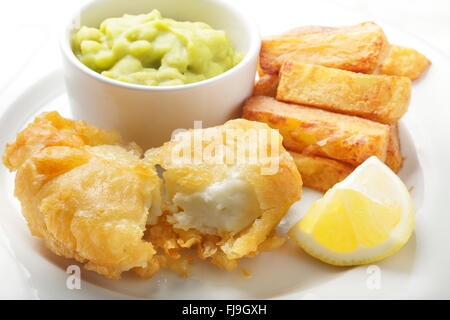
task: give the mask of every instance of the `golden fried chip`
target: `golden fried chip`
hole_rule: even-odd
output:
[[[293,158],[302,177],[305,186],[323,192],[325,192],[337,183],[343,180],[353,171],[355,167],[337,160],[321,157],[302,154],[290,151]]]
[[[254,86],[253,95],[256,96],[265,96],[276,97],[279,80],[278,75],[262,75],[255,84]]]
[[[408,109],[411,95],[411,82],[409,78],[403,77],[375,75],[368,75],[314,65],[303,64],[291,61],[287,61],[283,66],[280,73],[280,80],[277,92],[277,99],[288,102],[292,102],[316,107],[335,112],[358,116],[368,119],[388,124],[398,121]]]
[[[388,55],[389,45],[382,29],[374,23],[370,22],[366,22],[355,26],[345,27],[327,32],[316,32],[312,33],[304,32],[292,32],[281,35],[268,37],[263,39],[260,54],[260,65],[263,72],[267,74],[277,74],[283,64],[287,61],[295,61],[303,63],[316,64],[334,68],[358,72],[368,73],[372,73],[384,59]]]
[[[426,57],[420,53],[413,49],[395,45],[392,45],[388,56],[382,63],[380,67],[380,73],[388,75],[401,76],[407,77],[413,80],[418,79],[426,70],[431,64],[431,61]]]
[[[390,131],[388,147],[386,161],[385,160],[386,165],[390,167],[395,173],[398,173],[403,164],[403,157],[401,153],[400,141],[399,136],[398,128],[398,124],[396,122],[390,126]]]
[[[244,105],[243,117],[247,119],[264,122],[274,129],[278,129],[283,137],[283,143],[287,149],[301,153],[320,156],[338,160],[357,166],[373,155],[377,156],[382,162],[386,160],[389,137],[389,126],[357,117],[334,113],[310,107],[281,102],[269,97],[256,96],[248,99]]]

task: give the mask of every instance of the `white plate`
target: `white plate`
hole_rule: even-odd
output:
[[[8,298],[152,298],[156,299],[177,298],[207,299],[276,298],[450,298],[450,279],[449,274],[450,212],[447,201],[450,197],[448,183],[450,176],[450,155],[448,138],[450,134],[449,82],[450,64],[445,57],[422,41],[377,21],[382,25],[391,42],[412,47],[424,53],[434,62],[424,78],[414,82],[412,100],[409,111],[401,121],[400,128],[402,151],[406,159],[399,175],[408,187],[413,187],[412,196],[416,211],[416,227],[412,237],[405,247],[393,256],[371,267],[338,268],[327,265],[308,256],[291,242],[274,252],[264,253],[253,259],[244,259],[236,272],[228,273],[202,261],[194,263],[191,277],[184,279],[164,270],[146,282],[126,273],[121,281],[112,281],[82,268],[81,290],[69,290],[66,285],[67,275],[65,269],[77,262],[58,257],[46,249],[41,239],[32,237],[20,212],[19,202],[13,197],[13,176],[0,164],[0,297]],[[15,99],[0,110],[0,152],[3,152],[6,143],[14,140],[16,134],[37,114],[45,110],[57,110],[64,116],[71,117],[61,73],[57,70],[16,95]],[[362,22],[364,18],[338,7],[323,8],[309,0],[307,8],[289,1],[278,1],[241,2],[242,8],[251,12],[260,24],[263,34],[275,33],[301,25],[342,25]],[[305,188],[302,200],[294,205],[278,229],[283,234],[320,195]],[[240,268],[250,269],[251,277],[247,278],[242,275]]]

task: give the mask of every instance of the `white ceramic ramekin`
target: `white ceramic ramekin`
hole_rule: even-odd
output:
[[[221,124],[230,119],[240,115],[240,108],[244,101],[251,93],[254,82],[261,40],[257,26],[251,19],[224,0],[96,0],[89,3],[77,12],[65,31],[61,41],[63,68],[70,104],[74,117],[106,129],[118,130],[127,141],[134,141],[144,148],[158,146],[170,139],[172,132],[177,129],[193,127],[194,121],[201,120],[203,127],[207,127]],[[81,25],[98,27],[105,18],[121,16],[126,13],[131,14],[147,13],[157,8],[163,16],[186,21],[202,21],[217,29],[225,30],[237,50],[246,55],[237,66],[218,76],[204,81],[185,85],[169,87],[153,87],[130,84],[107,78],[93,71],[81,63],[72,52],[71,43],[71,36],[74,30]]]

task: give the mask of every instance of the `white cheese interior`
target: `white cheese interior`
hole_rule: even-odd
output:
[[[226,232],[237,233],[249,225],[260,216],[260,210],[258,201],[255,192],[252,187],[248,182],[237,175],[234,175],[219,182],[214,183],[210,185],[203,191],[187,195],[182,193],[178,193],[174,196],[173,201],[178,207],[182,208],[183,211],[174,214],[171,219],[174,226],[185,230],[193,228],[204,233],[216,234]]]

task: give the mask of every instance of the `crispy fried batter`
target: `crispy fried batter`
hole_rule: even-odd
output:
[[[308,105],[331,111],[353,115],[388,124],[398,121],[407,110],[410,101],[411,91],[411,82],[409,78],[403,77],[376,75],[368,75],[314,65],[303,64],[288,60],[283,66],[280,73],[280,79],[277,92],[277,100]]]
[[[210,225],[206,227],[210,220],[205,220],[205,217],[195,217],[189,214],[187,209],[179,205],[168,214],[167,221],[174,225],[174,231],[179,237],[177,241],[180,247],[190,247],[197,244],[199,258],[208,259],[215,264],[227,270],[236,268],[239,258],[258,253],[261,249],[276,248],[267,244],[276,237],[272,231],[293,203],[299,199],[302,185],[301,178],[290,155],[281,145],[281,136],[264,124],[240,119],[227,122],[222,126],[201,130],[191,130],[181,134],[160,148],[151,150],[146,153],[145,160],[151,164],[160,164],[165,170],[163,174],[166,188],[167,201],[173,203],[180,196],[187,197],[192,195],[197,198],[211,186],[219,186],[224,182],[238,178],[245,183],[256,197],[258,205],[256,219],[236,230],[219,229]],[[241,149],[244,155],[249,155],[252,147],[257,147],[256,154],[260,154],[263,148],[269,156],[271,151],[278,164],[278,168],[273,174],[262,174],[262,169],[270,163],[260,158],[256,163],[242,162],[236,157],[227,157],[229,151]],[[204,161],[186,163],[174,161],[173,155],[183,151],[185,155],[194,160],[196,149],[194,140],[200,133],[215,139],[200,139],[197,148],[209,150],[210,154],[217,157],[214,162]],[[262,132],[268,139],[276,137],[268,143],[247,144],[245,139],[250,137],[250,132]],[[195,219],[202,219],[202,224],[194,224]],[[210,200],[206,200],[198,207],[206,206]],[[225,202],[229,194],[221,196]],[[186,221],[192,221],[189,225],[182,224]],[[208,216],[213,216],[213,212],[208,212]]]
[[[315,28],[309,29],[316,32],[310,32],[306,29],[301,32],[291,32],[286,34],[270,37],[263,39],[260,54],[260,64],[263,72],[269,74],[277,74],[284,62],[290,60],[304,63],[317,64],[329,67],[358,72],[371,73],[375,70],[388,53],[389,47],[386,37],[382,29],[374,23],[368,22],[354,26],[338,28],[334,30]],[[328,30],[328,32],[320,32],[320,30]]]
[[[118,144],[119,138],[116,133],[104,131],[88,125],[81,121],[73,121],[62,118],[55,112],[43,114],[18,135],[16,142],[7,146],[3,159],[5,164],[13,171],[17,171],[15,190],[15,194],[21,202],[24,215],[33,235],[43,237],[48,248],[57,254],[86,263],[86,267],[113,279],[119,278],[122,272],[138,266],[146,266],[156,252],[152,245],[142,239],[150,208],[158,207],[160,182],[154,170],[140,161],[138,150],[128,150]]]
[[[299,199],[302,185],[300,176],[290,155],[281,145],[281,136],[264,124],[242,120],[231,121],[223,126],[204,130],[222,134],[228,129],[236,129],[237,135],[231,137],[235,140],[223,140],[205,144],[221,147],[244,146],[244,154],[250,153],[255,146],[257,151],[268,151],[268,156],[254,163],[246,164],[232,159],[224,164],[205,163],[181,164],[172,161],[172,151],[179,146],[178,141],[171,141],[159,149],[150,150],[145,160],[141,158],[141,150],[134,144],[123,146],[117,133],[104,131],[83,122],[65,119],[55,112],[41,114],[17,136],[16,142],[8,145],[2,160],[10,170],[17,172],[15,194],[21,202],[22,210],[32,234],[43,238],[48,248],[56,254],[85,263],[85,267],[113,279],[119,279],[122,272],[132,270],[143,278],[149,278],[161,268],[167,268],[184,277],[188,275],[193,259],[181,250],[197,247],[198,256],[228,270],[234,269],[242,257],[252,257],[263,251],[274,249],[285,242],[272,231],[293,202]],[[228,212],[225,206],[221,218],[224,227],[233,226],[231,230],[198,229],[195,223],[178,226],[175,218],[184,210],[176,200],[177,194],[188,195],[206,188],[217,190],[226,177],[231,177],[232,187],[224,204],[232,206],[236,200],[242,205]],[[168,202],[163,202],[163,183],[156,173],[155,164],[164,165]],[[241,137],[250,137],[250,133],[260,130],[267,143],[240,141]],[[250,212],[240,225],[233,224],[234,216],[240,216],[248,206]],[[264,173],[264,169],[270,169],[274,160],[279,166],[275,172]],[[208,212],[208,202],[198,208],[202,212]],[[209,199],[219,202],[223,199]]]
[[[84,121],[75,121],[63,118],[56,112],[44,113],[39,116],[24,130],[18,134],[15,143],[7,145],[3,158],[4,165],[11,170],[18,168],[35,153],[46,147],[53,146],[66,146],[76,148],[80,148],[86,145],[93,146],[103,144],[108,144],[115,145],[120,143],[120,137],[118,133],[111,131],[105,131],[93,126],[88,126]]]

